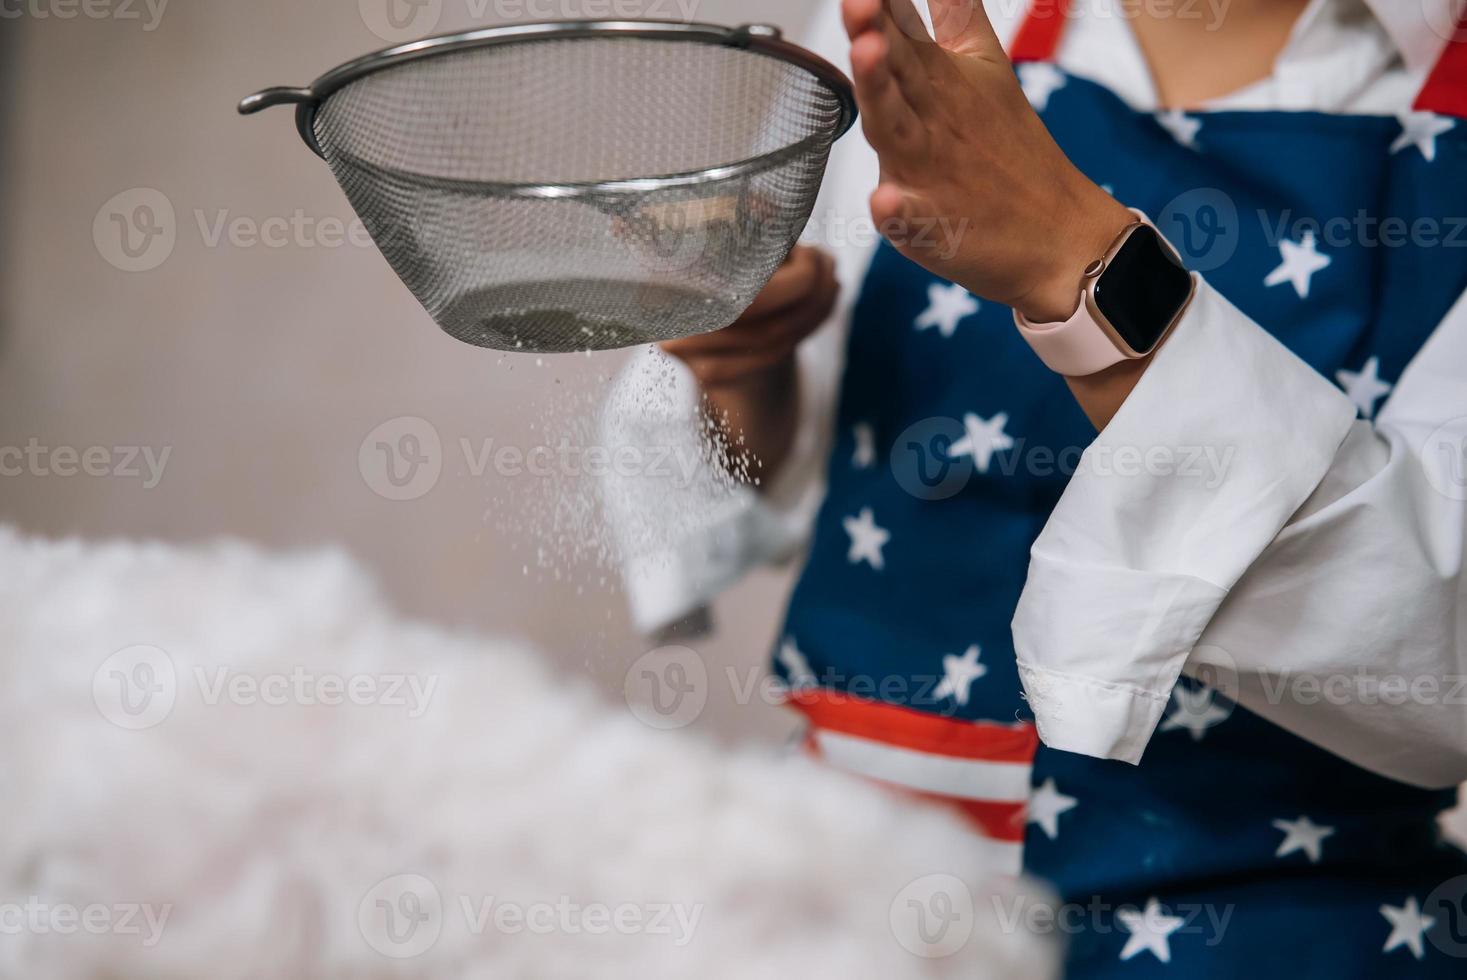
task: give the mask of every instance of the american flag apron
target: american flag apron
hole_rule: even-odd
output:
[[[882,245],[855,308],[828,492],[773,661],[809,724],[808,747],[832,765],[958,809],[1002,866],[1048,880],[1070,907],[1067,972],[1076,977],[1440,977],[1467,977],[1467,877],[1467,858],[1441,840],[1436,818],[1456,794],[1420,790],[1358,769],[1227,701],[1205,685],[1183,680],[1140,767],[1052,751],[1040,745],[1021,693],[1009,628],[1033,544],[1094,433],[1062,381],[1045,369],[1014,330],[1009,311],[941,280]],[[1452,44],[1410,117],[1349,116],[1304,112],[1137,113],[1109,91],[1050,64],[1064,20],[1054,0],[1033,11],[1012,47],[1018,70],[1051,132],[1078,167],[1128,205],[1145,210],[1213,286],[1325,376],[1345,386],[1368,418],[1467,285],[1467,122],[1467,43]],[[1344,237],[1324,232],[1358,216],[1434,222],[1438,237],[1387,245],[1356,228]]]

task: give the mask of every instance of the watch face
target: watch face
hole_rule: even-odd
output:
[[[1153,228],[1142,224],[1129,237],[1111,260],[1094,289],[1096,305],[1118,334],[1136,353],[1148,353],[1156,347],[1188,299],[1192,289],[1191,277]]]

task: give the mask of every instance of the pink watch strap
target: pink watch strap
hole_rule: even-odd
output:
[[[1015,323],[1026,340],[1050,369],[1066,377],[1082,377],[1098,373],[1128,359],[1128,355],[1120,349],[1092,315],[1082,290],[1076,311],[1068,320],[1052,323],[1031,323],[1016,310],[1014,314]],[[1150,225],[1149,219],[1141,212],[1131,209],[1139,222]]]
[[[1015,310],[1015,320],[1022,334],[1048,368],[1059,374],[1068,377],[1082,377],[1095,374],[1128,359],[1091,316],[1086,303],[1081,301],[1075,315],[1063,323],[1031,324]]]

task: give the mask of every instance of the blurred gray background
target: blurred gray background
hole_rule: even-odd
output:
[[[42,535],[129,536],[188,542],[227,534],[281,549],[339,544],[364,561],[402,612],[439,623],[527,637],[569,675],[589,677],[609,698],[620,699],[625,669],[650,646],[630,630],[623,599],[592,565],[525,572],[537,543],[534,529],[517,527],[516,497],[537,494],[535,479],[472,473],[459,444],[531,447],[544,442],[542,418],[584,411],[624,356],[508,357],[462,345],[439,331],[373,248],[339,241],[339,225],[353,216],[327,167],[299,142],[288,109],[242,119],[233,110],[240,97],[271,84],[304,84],[337,63],[408,37],[510,20],[638,14],[734,23],[765,19],[798,33],[812,5],[802,0],[331,0],[181,0],[102,4],[96,17],[43,2],[0,24],[4,124],[0,215],[0,446],[109,450],[108,476],[56,475],[77,465],[59,456],[0,479],[0,521]],[[414,500],[388,501],[364,480],[357,453],[370,432],[403,416],[428,420],[442,440],[442,473],[430,491]],[[710,668],[761,669],[782,608],[785,575],[758,575],[724,599],[718,639],[697,644]],[[786,713],[758,703],[739,709],[727,684],[713,683],[710,704],[694,726],[727,737],[782,741],[791,727]],[[148,488],[146,456],[125,467],[127,447],[169,453],[160,483]],[[284,234],[270,243],[251,240],[251,228]]]

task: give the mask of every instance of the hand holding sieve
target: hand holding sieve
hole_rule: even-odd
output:
[[[776,28],[651,21],[575,21],[490,28],[399,45],[339,66],[306,88],[268,88],[239,104],[244,115],[284,103],[296,106],[297,127],[308,146],[328,162],[352,205],[397,274],[445,331],[470,344],[508,350],[559,352],[604,349],[672,339],[723,328],[745,311],[804,231],[822,182],[831,146],[856,120],[851,84],[837,68],[783,39]]]

